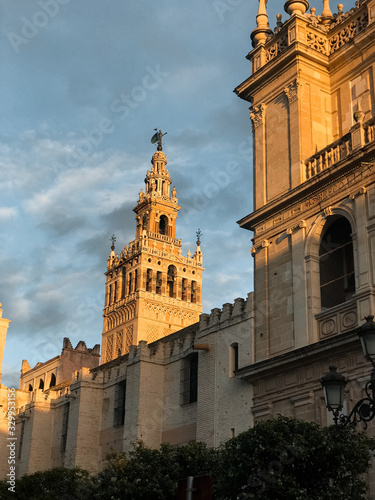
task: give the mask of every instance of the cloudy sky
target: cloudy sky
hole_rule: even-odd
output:
[[[134,2],[123,0],[0,0],[2,78],[0,82],[1,99],[0,142],[0,298],[5,317],[12,320],[8,333],[4,358],[2,383],[16,386],[22,359],[27,359],[31,366],[61,353],[63,337],[68,336],[75,346],[82,338],[90,348],[101,340],[106,261],[110,251],[110,236],[114,233],[117,239],[116,251],[120,251],[135,235],[134,208],[155,148],[150,141],[155,127],[166,133],[163,147],[181,208],[177,223],[177,236],[183,240],[183,256],[190,249],[194,251],[196,229],[201,228],[204,260],[203,312],[246,295],[252,288],[251,233],[239,228],[235,222],[252,211],[252,164],[248,104],[234,95],[233,89],[249,76],[249,62],[244,58],[251,48],[249,36],[255,24],[258,2],[254,0],[192,0],[185,2],[138,0]],[[274,29],[276,10],[284,10],[281,2],[274,11],[270,8],[270,25]]]

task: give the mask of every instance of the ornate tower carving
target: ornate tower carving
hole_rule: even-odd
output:
[[[176,221],[179,208],[176,187],[171,188],[171,180],[169,172],[166,168],[167,160],[161,149],[160,131],[158,149],[151,159],[152,167],[147,173],[145,180],[145,192],[141,189],[136,207],[133,209],[136,215],[136,238],[125,247],[119,254],[115,254],[115,238],[112,236],[112,250],[107,263],[105,305],[103,314],[104,318],[102,341],[102,364],[128,352],[129,347],[144,339],[149,343],[198,321],[202,311],[201,300],[202,276],[203,268],[199,237],[194,255],[188,253],[187,257],[181,256],[181,240],[176,238]]]
[[[269,29],[264,0],[260,0],[256,27],[252,34],[253,50],[246,56],[251,64],[251,75],[235,89],[239,97],[250,103],[250,117],[253,125],[254,211],[239,221],[241,227],[254,231],[253,241],[255,306],[253,362],[261,361],[353,329],[361,319],[375,311],[374,239],[375,235],[375,133],[374,80],[374,47],[375,17],[373,0],[361,0],[345,14],[340,3],[336,13],[331,12],[328,0],[324,0],[322,15],[315,15],[315,7],[308,13],[308,0],[287,0],[283,9],[290,15],[283,23],[281,14],[277,14],[277,26],[273,32]]]

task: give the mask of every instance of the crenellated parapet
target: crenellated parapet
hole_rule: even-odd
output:
[[[225,303],[220,310],[220,308],[216,308],[212,309],[211,314],[200,314],[200,331],[213,328],[222,328],[233,322],[242,321],[246,316],[250,317],[253,312],[253,292],[248,294],[247,299],[241,298],[236,298],[233,303]]]
[[[98,366],[100,355],[100,345],[96,344],[93,348],[88,348],[85,342],[80,340],[74,349],[69,338],[65,337],[63,340],[62,354],[42,363],[38,362],[32,369],[26,360],[23,359],[20,382],[20,389],[26,391],[32,392],[36,390],[46,391],[65,383],[70,379],[72,370],[77,370],[84,366],[90,369]]]
[[[93,348],[88,348],[85,342],[82,340],[79,341],[74,349],[69,338],[65,337],[63,340],[63,351],[66,349],[70,350],[79,351],[83,353],[90,354],[100,355],[100,344],[96,344]]]

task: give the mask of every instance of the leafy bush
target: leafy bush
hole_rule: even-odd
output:
[[[280,416],[276,419],[259,422],[251,429],[228,441],[222,445],[219,455],[218,475],[214,483],[216,499],[233,499],[292,500],[363,500],[368,486],[362,476],[368,469],[371,461],[371,453],[375,448],[375,440],[349,427],[335,426],[323,428],[316,424]]]
[[[183,446],[164,444],[157,450],[146,447],[142,442],[136,443],[130,453],[113,452],[107,456],[107,465],[99,475],[91,476],[87,471],[77,468],[73,469],[57,468],[24,476],[16,481],[16,493],[10,493],[6,481],[0,482],[0,499],[31,500],[175,500],[178,482],[181,478],[211,474],[213,478],[213,500],[313,500],[362,500],[366,498],[367,484],[363,478],[371,463],[371,454],[375,449],[375,439],[368,438],[365,434],[348,427],[334,426],[323,428],[316,424],[280,416],[276,419],[259,422],[254,427],[221,445],[218,449],[208,448],[204,443],[193,442]]]

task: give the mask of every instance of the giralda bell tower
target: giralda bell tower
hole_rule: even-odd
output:
[[[112,250],[107,262],[105,306],[103,313],[104,318],[102,340],[102,364],[128,352],[130,345],[137,345],[142,339],[150,343],[198,321],[202,311],[201,300],[203,261],[200,246],[200,231],[197,232],[196,250],[193,256],[188,252],[187,257],[181,256],[181,240],[176,238],[176,223],[179,207],[175,186],[171,191],[171,180],[169,172],[166,168],[167,160],[162,150],[162,134],[159,130],[152,139],[158,143],[157,150],[151,159],[152,168],[147,172],[145,180],[145,192],[141,189],[136,207],[133,209],[136,215],[136,237],[119,254],[115,253],[115,237],[112,241]]]

